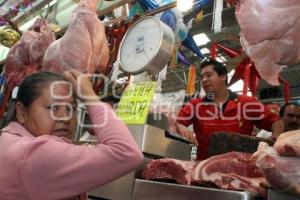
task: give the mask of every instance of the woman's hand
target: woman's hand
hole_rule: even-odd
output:
[[[73,87],[73,90],[77,96],[85,102],[92,102],[99,101],[99,98],[95,93],[93,89],[92,84],[88,76],[84,74],[77,70],[72,70],[64,72],[64,76],[67,80],[71,82]]]
[[[177,122],[176,129],[177,127],[177,132],[186,139],[190,141],[192,143],[196,145],[198,145],[195,135],[195,133],[194,133],[190,131],[189,131],[187,127],[181,124],[178,124]]]

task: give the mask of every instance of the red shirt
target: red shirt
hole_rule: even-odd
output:
[[[212,133],[217,132],[234,132],[246,135],[250,135],[252,132],[254,124],[259,128],[264,130],[271,131],[272,123],[279,120],[279,116],[271,111],[261,103],[256,100],[256,98],[247,96],[241,96],[229,91],[229,100],[220,108],[211,100],[206,97],[193,99],[181,109],[178,115],[177,122],[186,126],[193,124],[194,130],[198,144],[197,155],[197,160],[207,159],[208,155],[209,138]]]

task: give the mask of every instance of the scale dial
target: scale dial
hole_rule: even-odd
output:
[[[172,53],[172,49],[174,44],[174,33],[168,26],[164,24],[158,19],[154,17],[146,17],[139,20],[134,24],[130,28],[125,35],[120,46],[119,55],[120,64],[124,71],[131,73],[136,74],[146,71],[152,72],[154,74],[158,73],[168,62]],[[165,60],[159,64],[158,60]],[[159,57],[164,56],[161,58]]]

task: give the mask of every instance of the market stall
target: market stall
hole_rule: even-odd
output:
[[[257,131],[252,130],[254,124],[256,129],[274,126],[267,121],[248,125],[241,116],[232,116],[239,118],[235,130],[243,127],[248,134],[225,128],[226,123],[218,124],[224,115],[214,121],[218,131],[208,136],[207,148],[209,157],[202,159],[196,158],[198,142],[205,137],[194,134],[196,142],[180,132],[178,126],[180,114],[189,102],[201,101],[211,94],[203,92],[213,84],[203,84],[202,64],[208,60],[203,57],[210,57],[212,61],[227,67],[228,88],[236,94],[226,93],[225,101],[216,109],[221,112],[229,110],[226,106],[231,106],[242,96],[255,102],[260,100],[268,104],[265,113],[279,121],[280,106],[292,102],[295,106],[300,102],[299,79],[300,69],[299,65],[300,59],[299,37],[300,25],[300,2],[274,0],[263,3],[254,0],[242,1],[196,0],[192,1],[158,0],[135,1],[131,0],[102,1],[92,0],[73,1],[69,0],[45,1],[4,1],[0,2],[0,43],[7,48],[0,74],[0,108],[1,128],[7,125],[16,96],[13,92],[26,76],[41,71],[48,71],[62,74],[71,69],[75,69],[85,74],[91,75],[93,89],[102,101],[109,103],[114,110],[116,116],[124,122],[144,156],[144,162],[126,175],[86,192],[90,198],[121,200],[132,199],[161,199],[258,200],[262,199],[275,200],[281,199],[295,200],[300,198],[300,167],[299,130],[283,133],[272,138],[256,138]],[[95,127],[90,126],[92,121],[87,113],[87,105],[80,104],[77,110],[78,122],[73,143],[80,145],[87,145],[92,148],[99,143],[93,134]],[[202,129],[193,115],[186,129],[191,132]],[[278,10],[277,15],[286,22],[279,26],[273,8]],[[275,94],[266,91],[271,85],[281,91]],[[205,107],[217,102],[213,100],[200,105]],[[298,121],[300,129],[300,121],[295,113],[294,119]],[[185,11],[180,5],[189,6]],[[258,107],[251,107],[252,111]]]

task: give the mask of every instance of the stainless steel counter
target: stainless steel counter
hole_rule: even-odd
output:
[[[143,153],[157,157],[163,157],[179,159],[184,160],[190,160],[191,146],[178,140],[173,139],[165,137],[165,131],[161,129],[154,126],[149,125],[129,125],[128,127],[137,143],[140,147]]]
[[[177,139],[173,137],[173,138],[166,137],[165,130],[161,128],[158,128],[159,122],[157,126],[147,124],[141,125],[128,125],[129,129],[144,155],[149,157],[145,159],[145,161],[152,157],[152,156],[156,158],[165,157],[186,160],[190,159],[191,146],[187,143]],[[141,167],[130,173],[124,176],[101,187],[89,192],[89,196],[90,195],[107,199],[120,200],[128,200],[132,199],[132,191],[134,190],[135,180],[140,172],[143,168],[143,165]]]
[[[122,177],[103,186],[99,188],[93,190],[88,193],[88,195],[89,195],[106,199],[117,200],[130,200],[132,195],[133,185],[134,187],[135,173],[133,172],[130,173]]]
[[[133,200],[254,200],[255,196],[248,192],[244,192],[227,190],[208,188],[204,187],[192,186],[179,185],[179,184],[166,183],[136,179],[135,184],[133,195]]]
[[[281,192],[273,190],[269,190],[268,193],[268,200],[300,200],[300,195],[292,194],[284,192]]]

